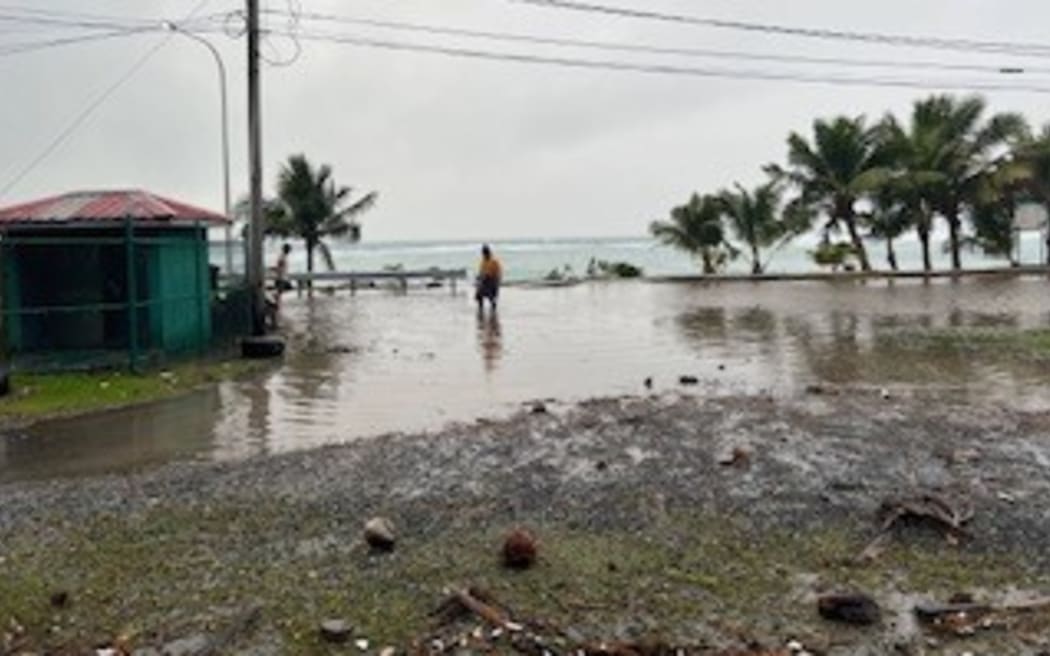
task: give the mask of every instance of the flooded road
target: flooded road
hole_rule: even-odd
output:
[[[642,381],[652,376],[656,391],[680,390],[678,377],[691,374],[701,380],[690,392],[710,396],[745,394],[797,395],[813,384],[883,389],[903,394],[949,394],[1032,409],[1050,405],[1047,362],[986,349],[916,347],[915,338],[932,330],[1017,331],[1050,326],[1050,282],[1033,278],[891,283],[764,282],[714,285],[626,283],[506,290],[498,319],[476,316],[470,298],[437,290],[400,296],[384,292],[287,300],[283,324],[290,348],[285,363],[271,373],[163,403],[72,420],[50,422],[0,438],[0,481],[128,471],[179,459],[238,459],[373,437],[392,432],[436,430],[452,422],[506,416],[533,399],[562,401],[646,392]]]

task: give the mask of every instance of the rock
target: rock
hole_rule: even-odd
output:
[[[396,649],[390,646],[386,646],[379,652],[379,656],[396,656]]]
[[[66,608],[69,604],[70,599],[68,592],[62,591],[56,591],[50,597],[50,605],[54,608],[59,609]]]
[[[396,536],[394,526],[390,520],[380,517],[376,517],[367,521],[364,528],[364,538],[368,545],[376,550],[383,551],[392,551],[396,542]]]
[[[876,624],[881,620],[881,610],[877,603],[869,596],[857,593],[851,594],[831,594],[822,596],[818,600],[818,609],[820,616],[827,620],[860,626]]]
[[[365,652],[369,649],[370,644],[367,639],[359,639],[355,641],[355,645],[360,651]]]
[[[596,470],[600,472],[604,472],[608,469],[608,465],[605,461],[601,460],[596,463]]]
[[[884,388],[880,390],[880,395],[883,400],[889,400],[891,399],[891,395],[888,389]]]
[[[342,644],[348,642],[352,635],[353,629],[350,624],[342,620],[336,619],[327,619],[320,623],[320,634],[323,640],[329,643],[338,644]]]
[[[700,382],[699,378],[695,376],[684,375],[679,378],[679,383],[684,386],[694,386],[699,384]]]
[[[162,656],[195,656],[209,647],[208,638],[203,633],[189,637],[173,641],[163,646],[161,650]]]
[[[532,404],[530,412],[535,415],[544,414],[548,413],[547,406],[543,402],[539,401]]]
[[[517,528],[510,532],[505,539],[502,551],[503,562],[505,566],[514,569],[528,569],[536,562],[538,547],[538,541],[532,533],[522,528]]]
[[[725,467],[735,467],[746,468],[750,466],[752,451],[746,447],[739,446],[734,448],[731,452],[724,454],[718,458],[718,464]]]

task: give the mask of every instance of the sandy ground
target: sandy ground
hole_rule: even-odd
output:
[[[777,648],[796,638],[814,653],[839,654],[1037,654],[1050,648],[1050,618],[1038,613],[997,617],[965,638],[918,627],[911,609],[917,601],[942,601],[959,592],[993,604],[1050,592],[1050,414],[935,394],[884,397],[879,391],[825,389],[788,398],[745,395],[708,399],[670,394],[593,401],[423,434],[399,435],[309,451],[223,464],[174,464],[140,475],[0,485],[0,623],[17,617],[35,647],[76,644],[125,631],[147,646],[211,632],[250,599],[262,606],[261,623],[238,641],[250,653],[337,653],[314,638],[317,621],[331,615],[348,618],[374,650],[383,644],[405,645],[435,629],[427,613],[441,601],[445,585],[475,583],[488,586],[520,616],[549,618],[576,639],[632,640],[655,636],[698,652],[746,646],[752,640]],[[852,562],[878,532],[877,513],[885,500],[933,493],[974,515],[956,546],[935,525],[903,524],[891,530],[883,552],[869,563]],[[858,589],[870,594],[883,606],[883,620],[873,628],[843,628],[819,618],[814,600],[822,593]],[[494,556],[504,530],[525,524],[542,538],[540,566],[523,575],[501,571]],[[361,525],[374,514],[390,517],[399,529],[399,547],[389,556],[370,555],[360,542]],[[75,600],[67,609],[50,608],[46,599],[59,589]]]

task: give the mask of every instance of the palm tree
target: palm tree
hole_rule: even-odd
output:
[[[654,221],[650,227],[651,234],[665,244],[700,257],[705,275],[714,275],[738,254],[736,250],[726,242],[722,218],[722,203],[718,197],[710,195],[701,196],[694,194],[686,204],[673,209],[670,214],[670,221]]]
[[[876,131],[868,128],[863,117],[852,118],[841,116],[830,121],[819,119],[814,122],[812,143],[798,133],[793,133],[788,137],[789,155],[789,166],[786,171],[775,166],[767,167],[771,173],[785,177],[800,189],[802,202],[828,217],[825,233],[844,226],[848,233],[861,268],[868,272],[871,268],[861,235],[856,204],[863,195],[873,187],[884,172]]]
[[[867,216],[867,222],[870,227],[872,237],[885,240],[887,263],[892,271],[898,271],[899,267],[894,242],[913,226],[913,216],[907,203],[899,201],[893,196],[892,189],[888,186],[872,198],[872,207],[870,212]],[[929,266],[929,252],[927,247],[924,253],[926,260],[926,265]]]
[[[1018,150],[1017,156],[1020,163],[1025,167],[1028,178],[1025,188],[1030,196],[1050,213],[1050,124],[1046,124],[1040,134],[1026,141]],[[1050,264],[1050,230],[1047,234],[1047,264]]]
[[[753,275],[762,275],[765,267],[761,254],[761,249],[771,249],[775,252],[792,238],[808,230],[811,224],[811,215],[798,202],[783,206],[783,186],[774,179],[749,191],[738,183],[733,190],[723,190],[718,196],[722,206],[722,211],[737,239],[744,243],[749,253]]]
[[[962,220],[965,214],[988,204],[988,194],[995,194],[995,180],[1016,180],[1022,173],[1022,168],[1012,163],[1011,146],[1023,142],[1029,130],[1023,116],[1013,113],[1000,113],[984,121],[986,102],[980,95],[958,98],[948,95],[937,95],[916,103],[912,121],[924,124],[929,142],[926,147],[933,159],[930,163],[938,177],[925,187],[932,206],[946,221],[949,229],[949,250],[954,271],[961,269],[961,250],[963,245]]]
[[[883,156],[886,174],[881,179],[873,195],[873,205],[876,210],[897,212],[897,217],[883,217],[890,225],[879,226],[879,232],[884,238],[906,222],[914,228],[921,244],[924,272],[932,272],[931,242],[934,208],[938,186],[944,181],[943,162],[948,152],[939,135],[940,122],[924,103],[916,103],[906,129],[893,115],[887,115],[878,128],[880,150]]]
[[[303,155],[292,155],[279,171],[277,186],[277,199],[279,203],[275,211],[267,213],[267,234],[285,238],[295,237],[304,240],[307,256],[307,269],[311,274],[314,269],[314,252],[319,250],[329,269],[335,269],[334,259],[324,239],[348,237],[356,242],[360,236],[360,227],[355,218],[374,206],[378,196],[377,192],[371,192],[351,202],[353,189],[338,185],[333,181],[331,168],[327,165],[314,168]]]

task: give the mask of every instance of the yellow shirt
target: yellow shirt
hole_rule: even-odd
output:
[[[484,278],[488,278],[500,281],[502,277],[502,267],[499,261],[495,257],[484,259],[483,258],[479,266],[479,277]]]

